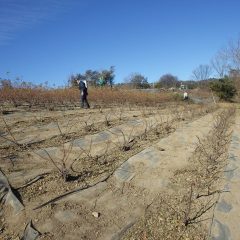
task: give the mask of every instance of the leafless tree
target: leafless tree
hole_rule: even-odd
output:
[[[239,90],[240,88],[240,36],[238,39],[230,41],[227,46],[225,51],[228,59],[229,64],[228,71],[228,75],[234,82],[235,87]]]
[[[202,64],[197,67],[197,68],[193,70],[192,75],[194,79],[200,81],[209,79],[210,75],[211,77],[212,72],[212,68],[208,65],[207,64],[203,65]]]
[[[223,76],[229,74],[230,71],[234,71],[239,72],[240,70],[240,36],[236,41],[232,40],[223,48],[219,50],[212,60],[211,63],[212,68],[216,71],[219,77],[225,77]]]
[[[217,74],[219,78],[223,78],[225,74],[226,75],[227,75],[229,68],[229,64],[228,55],[226,49],[222,49],[217,52],[217,53],[213,58],[211,61],[211,65],[213,69]]]
[[[235,41],[233,41],[229,42],[228,47],[227,49],[229,58],[231,62],[231,68],[236,70],[240,70],[240,37]]]

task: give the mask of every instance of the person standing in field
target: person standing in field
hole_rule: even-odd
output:
[[[183,95],[183,99],[186,100],[188,100],[188,93],[185,91]]]
[[[81,108],[90,108],[90,106],[87,99],[88,93],[87,84],[86,80],[77,80],[79,86],[80,94],[81,104]]]

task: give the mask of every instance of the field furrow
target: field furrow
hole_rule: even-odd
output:
[[[167,189],[172,189],[171,179],[176,171],[189,165],[188,159],[192,156],[198,141],[203,138],[212,129],[214,122],[214,117],[217,113],[211,113],[201,117],[206,111],[205,109],[194,113],[188,111],[171,114],[167,113],[150,116],[146,118],[137,118],[95,134],[91,134],[50,148],[38,149],[24,153],[22,162],[16,163],[12,169],[6,169],[8,179],[12,186],[17,189],[26,208],[13,218],[9,207],[5,209],[5,236],[11,235],[16,236],[22,233],[26,224],[31,218],[35,227],[43,234],[42,239],[119,239],[144,213],[147,207],[151,204],[158,194]],[[67,182],[63,178],[63,166],[66,170],[70,170]],[[192,118],[198,116],[197,121]],[[15,224],[15,229],[10,228]]]

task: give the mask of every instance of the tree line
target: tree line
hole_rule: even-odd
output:
[[[71,74],[68,80],[68,85],[71,87],[78,87],[77,79],[78,80],[85,80],[89,83],[88,84],[95,87],[100,86],[108,86],[112,87],[114,83],[115,74],[115,70],[114,66],[111,66],[109,70],[101,70],[103,71],[91,70],[92,69],[86,70],[84,74],[79,73],[75,74]]]

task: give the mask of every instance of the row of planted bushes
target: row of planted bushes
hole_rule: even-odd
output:
[[[56,105],[71,104],[75,104],[79,102],[80,96],[79,90],[74,88],[54,89],[32,88],[2,88],[0,91],[0,104],[4,104],[6,103],[15,105],[13,106],[18,106],[24,104],[28,104],[31,106],[46,104],[45,105],[51,104]],[[140,104],[149,105],[161,103],[169,101],[179,100],[178,99],[177,95],[172,93],[166,92],[160,92],[152,93],[136,90],[129,90],[118,88],[114,89],[108,88],[89,88],[89,101],[93,102],[96,104],[114,104],[119,103]]]

